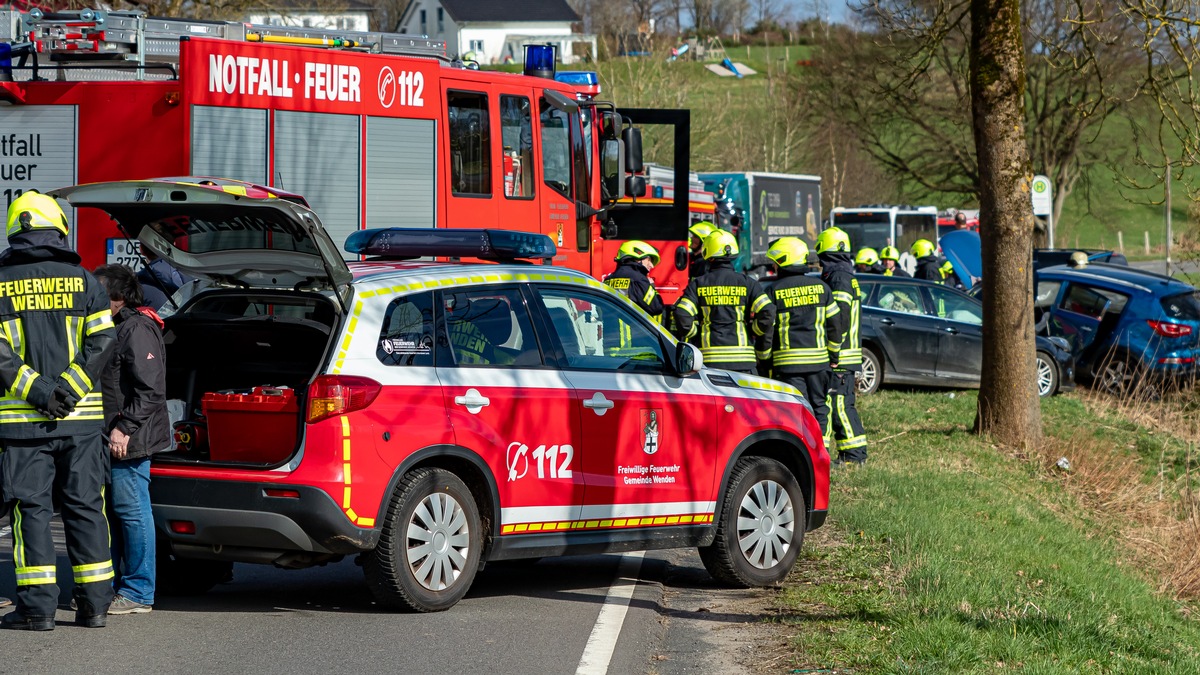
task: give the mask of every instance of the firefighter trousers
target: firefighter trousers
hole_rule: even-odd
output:
[[[825,433],[827,448],[832,449],[830,439],[836,439],[837,461],[863,463],[867,458],[867,438],[856,408],[856,384],[854,372],[835,368],[830,374],[829,393],[829,421]]]
[[[112,580],[114,575],[110,549],[110,534],[105,511],[104,486],[108,479],[108,460],[101,434],[97,431],[70,437],[3,441],[3,453],[0,457],[0,474],[3,478],[4,499],[12,505],[13,554],[16,571],[17,609],[25,617],[54,617],[60,594],[56,576],[56,552],[51,530],[54,493],[61,495],[61,513],[75,586],[74,596],[81,614],[89,615],[104,614],[113,599]]]
[[[818,425],[823,431],[827,429],[829,409],[827,398],[827,394],[829,387],[829,370],[823,370],[815,372],[782,376],[781,380],[795,387],[799,390],[811,406]]]

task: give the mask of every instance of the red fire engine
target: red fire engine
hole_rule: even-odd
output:
[[[147,18],[139,13],[90,10],[50,13],[0,11],[0,100],[12,105],[0,105],[0,192],[10,201],[26,189],[45,190],[77,183],[187,175],[233,178],[305,195],[339,246],[351,232],[368,227],[504,227],[548,234],[560,248],[554,263],[602,277],[612,270],[620,241],[642,238],[659,248],[664,262],[652,274],[662,295],[673,303],[686,284],[687,193],[669,202],[619,203],[626,193],[639,195],[643,188],[639,126],[673,125],[676,182],[688,179],[688,113],[684,110],[621,110],[596,99],[600,89],[594,72],[554,73],[554,53],[547,47],[530,54],[523,74],[478,71],[446,57],[443,43],[401,34],[340,32],[225,22]],[[135,244],[101,215],[81,213],[71,229],[86,265],[141,262]]]

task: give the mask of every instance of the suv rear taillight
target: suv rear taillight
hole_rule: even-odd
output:
[[[381,384],[366,377],[321,375],[313,382],[308,391],[308,404],[307,423],[313,423],[335,416],[366,408],[374,401],[381,391]]]
[[[1164,337],[1173,338],[1183,337],[1192,334],[1192,327],[1188,325],[1162,321],[1148,320],[1147,323],[1157,334]]]

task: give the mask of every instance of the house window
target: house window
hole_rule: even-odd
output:
[[[492,191],[490,175],[490,143],[488,102],[486,94],[454,91],[448,91],[447,99],[450,138],[451,182],[452,192],[457,195],[489,196]]]
[[[484,48],[484,40],[470,40],[469,45],[470,51],[482,52]]]
[[[427,22],[427,11],[423,8],[420,12],[420,30],[422,35],[428,35]]]
[[[439,35],[443,34],[445,30],[444,27],[444,9],[439,7],[437,10],[437,31]]]

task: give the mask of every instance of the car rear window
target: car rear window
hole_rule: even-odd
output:
[[[1191,321],[1200,321],[1200,291],[1196,291],[1165,297],[1160,300],[1162,307],[1168,318]]]

